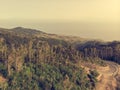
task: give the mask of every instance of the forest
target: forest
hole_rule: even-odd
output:
[[[86,41],[82,42],[72,43],[69,41],[65,41],[64,39],[52,38],[43,36],[44,32],[29,29],[21,28],[15,28],[8,30],[0,29],[0,79],[1,77],[0,84],[0,89],[3,90],[93,90],[95,87],[97,81],[96,77],[100,74],[95,70],[91,70],[88,74],[82,67],[77,65],[77,63],[88,62],[95,63],[101,65],[103,65],[102,60],[107,60],[114,61],[120,63],[119,59],[120,57],[120,42],[115,41],[113,42],[105,42],[105,43],[97,41]]]

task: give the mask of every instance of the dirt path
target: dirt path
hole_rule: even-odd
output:
[[[96,86],[95,90],[116,90],[117,84],[116,77],[119,73],[119,70],[120,66],[118,64],[111,62],[106,62],[108,66],[108,68],[98,68],[97,70],[100,74],[99,81]]]

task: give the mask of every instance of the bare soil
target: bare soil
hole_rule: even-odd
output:
[[[98,82],[96,86],[95,90],[117,90],[118,86],[118,82],[116,78],[116,77],[120,75],[119,69],[120,71],[120,66],[118,64],[111,62],[105,62],[107,63],[107,67],[99,68],[98,66],[97,70],[100,74],[100,76],[98,78]],[[118,90],[120,90],[119,88]]]

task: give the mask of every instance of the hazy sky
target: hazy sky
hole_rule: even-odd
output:
[[[119,24],[120,26],[120,0],[0,0],[0,27],[4,27],[8,28],[18,26],[22,26],[29,27],[33,28],[44,29],[43,31],[45,31],[53,33],[67,34],[81,36],[88,37],[101,38],[103,39],[107,37],[107,35],[99,35],[99,33],[105,31],[103,32],[109,33],[108,35],[108,39],[111,40],[117,39],[117,41],[120,37],[120,36],[117,36],[120,31]],[[77,24],[77,28],[75,28],[76,26],[76,24],[73,25],[72,26],[73,22],[82,22],[87,23],[82,26]],[[72,22],[72,24],[67,24],[66,26],[58,22]],[[88,22],[89,26],[85,26]],[[99,23],[104,23],[104,26],[103,24],[98,24]],[[105,26],[105,25],[107,22],[107,26]],[[56,25],[55,23],[56,21],[57,23]],[[47,24],[44,23],[47,22]],[[108,23],[109,23],[110,23],[109,26]],[[90,32],[90,34],[87,33]],[[95,24],[96,23],[97,21],[97,24]],[[117,25],[112,25],[115,24]],[[99,26],[99,30],[98,28]]]

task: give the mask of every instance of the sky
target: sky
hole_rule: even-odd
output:
[[[96,38],[108,40],[120,40],[120,36],[117,34],[120,33],[120,0],[0,0],[0,27],[9,28],[20,26],[24,26],[25,27],[39,29],[46,32],[53,33],[69,35],[73,35],[91,38]]]

